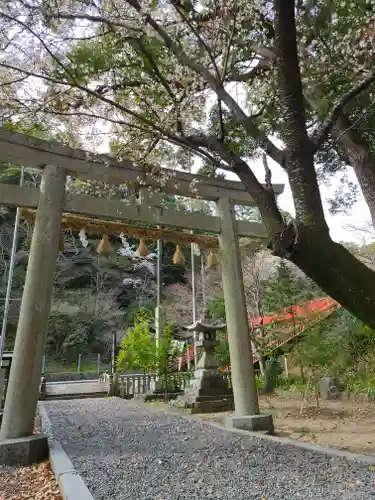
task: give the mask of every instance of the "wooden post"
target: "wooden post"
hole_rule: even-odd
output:
[[[284,361],[284,368],[285,376],[288,377],[289,377],[288,362],[287,356],[284,355],[283,357]]]
[[[50,312],[51,300],[56,262],[61,231],[61,217],[65,194],[65,182],[66,174],[64,169],[48,165],[44,168],[40,189],[40,198],[36,216],[22,301],[15,343],[14,354],[10,375],[4,412],[0,435],[0,439],[18,438],[25,437],[33,434],[38,397],[45,340]]]
[[[100,367],[101,361],[100,352],[97,356],[97,374],[99,377],[100,373]]]
[[[222,271],[222,282],[224,294],[229,347],[230,353],[233,391],[235,407],[235,416],[232,420],[233,426],[250,430],[266,430],[273,432],[272,415],[259,415],[259,408],[254,369],[246,306],[240,253],[236,228],[234,209],[229,199],[223,198],[217,201],[217,212],[221,220],[221,231],[219,235],[220,255]]]

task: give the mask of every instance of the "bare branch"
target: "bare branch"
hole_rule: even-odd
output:
[[[57,19],[64,20],[83,20],[90,21],[96,23],[102,23],[107,25],[113,31],[113,27],[120,27],[132,31],[141,33],[143,32],[143,28],[136,27],[136,26],[121,22],[109,19],[104,16],[91,15],[87,14],[78,14],[80,13],[73,14],[55,13],[52,11],[48,11],[44,10],[43,13],[46,19]]]
[[[327,139],[328,136],[344,108],[355,98],[370,87],[375,81],[375,67],[366,77],[345,93],[341,97],[328,114],[325,120],[316,132],[313,134],[312,139],[314,146],[314,152],[318,150]]]
[[[260,59],[257,65],[249,71],[245,73],[241,73],[233,67],[229,76],[232,81],[243,82],[251,82],[258,76],[259,76],[266,71],[270,69],[270,62],[264,59]]]
[[[173,6],[180,16],[183,21],[188,26],[191,31],[195,36],[200,44],[204,49],[209,57],[215,71],[217,77],[220,78],[220,73],[217,66],[216,62],[211,50],[200,35],[198,31],[189,20],[184,13],[177,2],[173,0],[171,2]]]
[[[272,173],[270,168],[269,167],[266,153],[263,153],[262,156],[263,165],[265,170],[265,183],[267,188],[270,192],[274,194],[274,192],[272,182]]]

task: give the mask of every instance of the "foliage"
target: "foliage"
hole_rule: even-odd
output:
[[[227,337],[220,333],[218,340],[218,344],[215,348],[215,356],[217,360],[218,364],[220,368],[224,368],[230,365],[230,357],[229,346],[228,342]]]
[[[135,316],[133,326],[128,329],[121,343],[119,354],[116,361],[117,369],[122,371],[135,370],[150,371],[160,376],[163,383],[163,388],[169,388],[169,375],[176,370],[176,357],[180,355],[181,351],[173,338],[173,331],[171,323],[164,324],[161,330],[158,344],[151,328],[153,321],[152,317],[147,309],[141,307]]]
[[[224,298],[219,296],[215,297],[211,297],[208,299],[206,307],[211,317],[215,320],[220,320],[224,322],[225,322],[226,318],[225,305]]]
[[[342,387],[350,391],[366,391],[375,386],[375,376],[372,375],[373,371],[372,365],[375,354],[375,332],[369,328],[345,310],[339,310],[334,315],[308,330],[292,352],[293,359],[307,369],[315,381],[321,376],[328,375],[338,377]]]
[[[119,354],[116,361],[117,369],[123,371],[134,370],[153,371],[155,367],[156,357],[156,349],[155,340],[151,334],[150,329],[150,321],[144,317],[143,310],[139,317],[135,316],[134,324],[126,333],[126,334],[121,342]]]
[[[301,392],[301,393],[305,391],[306,387],[306,380],[304,379],[300,376],[290,375],[286,376],[284,375],[280,375],[277,380],[277,388],[280,390],[287,390]]]
[[[337,336],[326,331],[326,324],[319,323],[319,324],[309,329],[302,342],[298,343],[293,352],[293,356],[296,361],[309,371],[309,374],[314,377],[320,377],[328,374],[333,364],[342,353],[342,348],[341,339]]]

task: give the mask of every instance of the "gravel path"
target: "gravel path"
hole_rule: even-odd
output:
[[[62,445],[96,500],[271,500],[294,500],[299,499],[330,500],[375,500],[375,473],[365,466],[271,442],[259,438],[245,437],[213,427],[203,422],[187,419],[158,410],[115,398],[107,398],[43,403],[52,422],[52,434]]]

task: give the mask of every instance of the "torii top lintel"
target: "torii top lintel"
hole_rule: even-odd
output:
[[[149,165],[139,166],[129,160],[119,161],[112,157],[105,155],[97,155],[83,150],[70,148],[55,141],[48,141],[32,137],[0,127],[0,157],[2,161],[37,168],[42,168],[47,164],[58,166],[67,169],[69,174],[84,179],[100,180],[112,184],[132,183],[136,185],[151,186],[159,188],[164,192],[189,197],[195,197],[215,201],[222,197],[229,198],[234,204],[243,205],[254,205],[251,195],[246,191],[244,185],[238,181],[210,179],[206,177]],[[284,188],[283,184],[274,184],[273,188],[276,195],[282,194]]]

